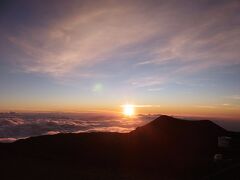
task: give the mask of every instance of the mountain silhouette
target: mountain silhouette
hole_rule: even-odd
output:
[[[218,141],[218,136],[228,136],[232,133],[228,131],[208,120],[192,121],[179,119],[163,115],[145,125],[136,129],[129,133],[98,132],[71,134],[73,133],[65,134],[48,135],[24,139],[8,144],[0,144],[1,167],[1,171],[0,179],[162,179],[197,179],[205,177],[213,172],[218,168],[213,160],[214,155],[219,152]]]
[[[163,115],[144,126],[138,128],[131,133],[137,133],[141,132],[146,133],[148,132],[153,133],[171,133],[182,134],[187,133],[185,134],[192,133],[197,134],[206,133],[218,135],[227,133],[225,129],[212,122],[208,120],[204,120],[194,121],[178,119],[170,116]]]

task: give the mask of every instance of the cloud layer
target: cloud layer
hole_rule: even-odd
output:
[[[132,119],[125,119],[124,117],[118,116],[107,115],[99,114],[63,114],[65,113],[58,114],[52,113],[42,114],[16,114],[14,115],[6,113],[0,114],[0,142],[10,142],[18,139],[23,138],[42,135],[50,135],[60,133],[72,133],[100,131],[117,132],[125,133],[130,131],[141,125],[142,125],[154,119],[157,116],[139,116]]]

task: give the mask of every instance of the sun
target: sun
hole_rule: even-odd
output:
[[[130,104],[126,104],[124,105],[123,106],[123,114],[127,116],[133,116],[135,114],[135,110],[134,105]]]

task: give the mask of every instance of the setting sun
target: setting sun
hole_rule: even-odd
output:
[[[127,116],[133,116],[135,113],[134,105],[129,104],[125,104],[124,106],[123,104],[123,114]]]

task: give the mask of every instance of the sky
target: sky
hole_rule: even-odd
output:
[[[2,0],[0,6],[0,111],[74,111],[79,112],[92,111],[121,112],[121,105],[127,103],[134,104],[138,113],[151,113],[239,118],[240,112],[240,2],[236,0],[167,0],[99,0],[95,1],[87,0]]]

